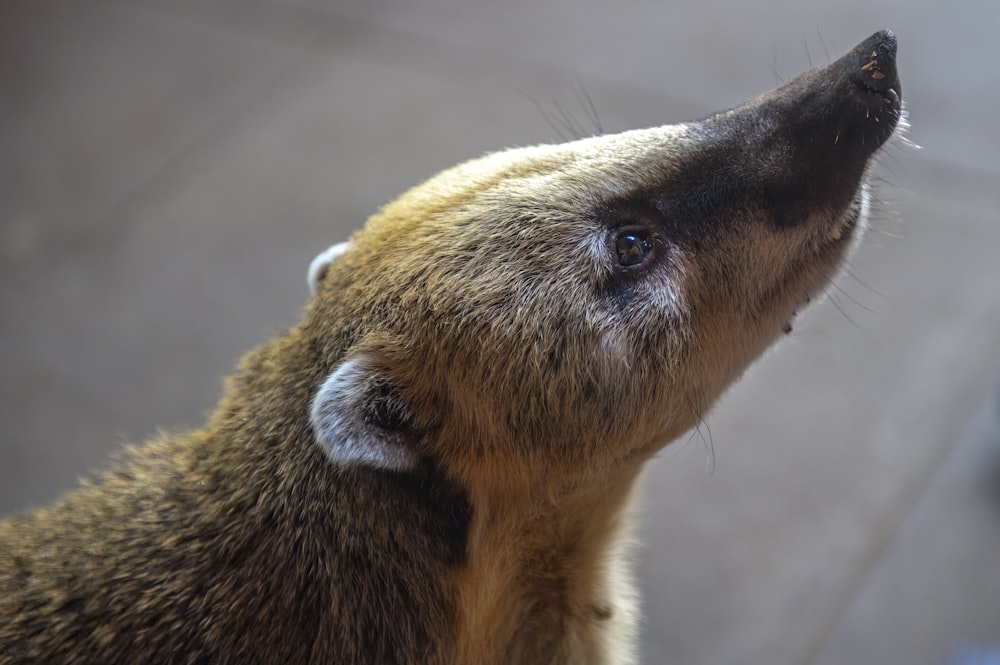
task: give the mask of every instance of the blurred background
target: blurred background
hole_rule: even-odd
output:
[[[222,378],[246,349],[295,322],[308,294],[304,279],[309,260],[327,245],[343,240],[383,203],[442,168],[492,149],[559,140],[565,116],[591,134],[585,95],[592,100],[604,132],[688,120],[738,103],[813,65],[826,64],[882,26],[899,36],[899,68],[917,150],[894,144],[879,159],[881,205],[865,244],[827,300],[808,312],[794,333],[732,389],[698,433],[665,449],[647,472],[638,572],[644,596],[643,662],[747,665],[874,663],[977,665],[1000,663],[1000,138],[995,124],[1000,98],[1000,4],[993,2],[913,3],[900,0],[631,2],[401,0],[5,0],[0,12],[0,515],[51,502],[124,442],[197,425],[219,396]]]

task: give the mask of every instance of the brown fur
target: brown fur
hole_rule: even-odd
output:
[[[401,196],[371,219],[344,254],[324,270],[300,325],[248,355],[204,429],[168,436],[127,452],[111,471],[47,509],[0,523],[0,663],[625,663],[633,660],[636,602],[628,578],[629,505],[643,464],[659,448],[695,424],[720,393],[775,339],[803,302],[823,287],[857,238],[868,203],[864,183],[868,159],[900,117],[892,40],[881,33],[834,65],[805,75],[771,94],[704,121],[499,153],[456,167]],[[319,445],[310,408],[319,387],[343,363],[366,357],[366,387],[385,397],[355,417],[362,434],[390,432],[418,462],[401,470],[332,460]],[[648,240],[648,258],[638,267],[619,266],[615,248],[626,228]],[[850,81],[873,48],[880,53],[874,70],[896,87],[877,94]],[[853,95],[876,108],[880,125],[842,100]],[[831,91],[830,109],[809,106],[816,90]]]

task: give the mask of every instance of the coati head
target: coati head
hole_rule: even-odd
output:
[[[353,238],[318,257],[309,271],[315,296],[302,326],[328,374],[311,403],[314,434],[336,463],[406,472],[428,460],[460,477],[488,473],[507,485],[587,482],[632,460],[643,460],[694,424],[725,388],[786,328],[798,309],[823,290],[859,239],[869,207],[867,176],[870,159],[898,125],[902,112],[893,33],[883,30],[828,67],[809,72],[767,94],[700,121],[496,153],[452,168],[407,192],[376,214]]]

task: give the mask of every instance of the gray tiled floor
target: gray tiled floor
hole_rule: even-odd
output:
[[[378,205],[444,166],[492,149],[556,138],[534,105],[575,107],[578,78],[596,102],[606,130],[688,119],[770,88],[777,79],[840,52],[886,24],[899,33],[901,75],[920,152],[895,148],[882,160],[888,213],[882,214],[834,299],[813,309],[794,334],[733,389],[709,420],[717,467],[707,474],[701,437],[669,447],[648,470],[641,570],[646,601],[645,661],[708,664],[911,663],[970,665],[975,657],[1000,659],[1000,428],[995,384],[1000,373],[1000,134],[991,127],[1000,94],[996,4],[857,2],[686,3],[664,12],[660,3],[509,3],[480,7],[444,0],[417,3],[254,0],[91,2],[9,0],[0,14],[0,514],[51,500],[126,439],[139,441],[160,427],[194,426],[218,395],[221,378],[245,349],[293,321],[305,299],[304,270],[313,254],[357,228]]]

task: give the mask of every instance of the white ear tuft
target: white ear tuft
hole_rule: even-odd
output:
[[[314,258],[310,264],[307,275],[307,281],[309,285],[311,295],[316,295],[319,283],[324,277],[329,266],[338,258],[349,250],[351,246],[351,242],[342,242],[331,246]]]
[[[398,396],[386,392],[393,389],[368,356],[361,355],[346,361],[328,376],[319,389],[312,403],[311,420],[316,440],[335,463],[346,465],[359,464],[392,471],[406,471],[417,467],[417,457],[406,444],[407,433],[398,425],[408,419],[398,402]]]

